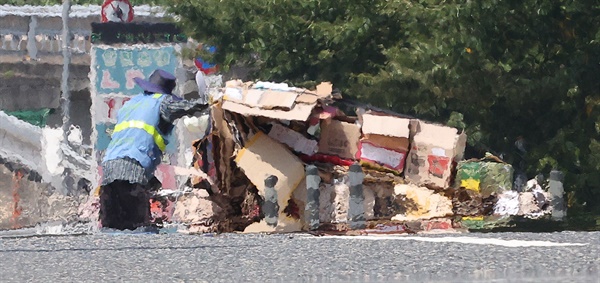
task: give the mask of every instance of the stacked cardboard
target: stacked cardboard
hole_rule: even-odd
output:
[[[499,193],[510,191],[509,168],[504,165],[462,162],[466,141],[466,134],[454,128],[362,106],[356,108],[357,117],[347,115],[332,103],[342,96],[333,92],[331,83],[321,83],[313,90],[291,87],[285,84],[232,81],[226,83],[219,101],[215,101],[211,111],[212,132],[206,139],[196,142],[194,167],[208,171],[213,186],[210,198],[216,202],[225,216],[211,217],[228,223],[214,226],[249,232],[287,232],[307,229],[305,208],[308,201],[305,165],[316,165],[320,179],[318,204],[321,229],[347,230],[349,226],[349,205],[350,201],[349,165],[360,163],[363,169],[363,191],[361,199],[367,227],[399,227],[397,223],[420,222],[409,224],[422,230],[453,228],[449,220],[455,215],[476,216],[493,211]],[[278,177],[276,185],[278,222],[274,227],[265,222],[261,206],[265,200],[265,179],[270,176]],[[199,178],[192,180],[192,186],[197,188],[206,187]],[[455,180],[457,163],[459,177]],[[437,226],[430,223],[446,223]]]
[[[367,113],[362,116],[362,129],[363,137],[359,142],[359,151],[356,157],[365,165],[378,165],[390,170],[395,173],[399,174],[403,172],[409,147],[410,129],[410,119],[394,117],[385,115],[377,115],[374,113]]]
[[[330,119],[326,119],[321,122],[321,135],[319,143],[319,153],[337,156],[344,159],[354,159],[354,158],[358,151],[358,146],[357,142],[360,137],[360,128],[358,125],[342,121]]]
[[[414,135],[410,151],[407,162],[406,178],[411,182],[420,185],[431,186],[439,188],[448,188],[451,184],[454,164],[462,159],[466,143],[466,133],[459,133],[457,129],[453,128],[421,121],[414,121],[413,126]]]

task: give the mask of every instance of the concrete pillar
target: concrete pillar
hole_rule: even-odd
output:
[[[549,192],[552,197],[551,203],[552,207],[552,219],[557,221],[561,221],[565,218],[567,213],[566,208],[566,203],[564,197],[564,193],[563,180],[564,176],[562,172],[556,170],[552,170],[550,174],[549,181]]]
[[[354,163],[354,164],[350,166],[349,173],[348,172],[349,178],[350,195],[349,199],[348,220],[351,229],[362,229],[366,226],[364,206],[363,203],[364,203],[363,186],[364,174],[361,167],[358,163]]]
[[[35,16],[31,16],[30,20],[29,29],[27,35],[27,42],[26,49],[27,47],[28,56],[33,60],[39,59],[37,57],[38,49],[37,51],[36,35],[36,31],[38,23],[37,22],[37,17]]]
[[[272,227],[276,227],[278,220],[279,208],[277,194],[275,187],[279,179],[275,176],[271,175],[265,179],[265,198],[264,203],[262,207],[265,218],[266,223]]]
[[[319,189],[321,180],[320,176],[319,176],[317,167],[313,165],[306,165],[306,174],[307,196],[305,210],[306,220],[308,224],[310,230],[315,230],[319,228],[320,224],[319,216],[319,212],[320,202],[319,204],[320,193]]]

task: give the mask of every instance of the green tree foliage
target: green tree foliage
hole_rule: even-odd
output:
[[[600,5],[595,1],[551,0],[498,0],[454,1],[424,0],[402,1],[255,0],[249,1],[219,0],[173,0],[171,11],[181,16],[181,24],[191,35],[219,48],[216,60],[225,66],[242,63],[257,67],[257,78],[298,83],[330,80],[347,95],[402,112],[467,128],[470,144],[485,150],[510,153],[518,136],[527,140],[529,175],[554,169],[565,170],[568,189],[575,192],[576,200],[590,210],[600,211],[600,107],[600,81],[596,77],[600,72]]]
[[[13,5],[57,5],[62,4],[63,0],[0,0],[0,5],[4,4]],[[132,5],[167,5],[171,2],[167,0],[129,0]],[[105,1],[101,0],[71,0],[72,5],[100,5]]]
[[[227,65],[243,62],[257,67],[257,76],[278,80],[291,80],[295,82],[305,82],[325,80],[335,81],[340,86],[347,85],[351,77],[364,73],[375,74],[385,65],[386,56],[382,52],[399,40],[402,35],[398,33],[400,21],[392,16],[379,14],[372,1],[361,0],[345,2],[343,5],[337,1],[303,1],[257,0],[240,2],[234,0],[212,1],[181,1],[173,1],[172,11],[182,16],[182,24],[194,37],[215,45],[222,51],[217,54],[217,60]]]

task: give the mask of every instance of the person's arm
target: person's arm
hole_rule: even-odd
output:
[[[161,118],[169,123],[174,123],[176,120],[185,116],[189,116],[194,115],[195,112],[199,112],[208,110],[209,106],[202,99],[194,100],[176,100],[171,96],[167,96],[163,101],[160,106]]]

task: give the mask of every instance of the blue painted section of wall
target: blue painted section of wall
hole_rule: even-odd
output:
[[[99,123],[95,125],[97,134],[96,144],[95,145],[95,149],[99,151],[103,151],[106,150],[111,139],[110,134],[114,128],[114,124],[110,123]]]
[[[139,94],[142,90],[134,83],[133,78],[138,77],[148,78],[155,69],[160,68],[172,73],[174,73],[178,63],[177,55],[173,46],[166,46],[158,48],[139,47],[134,49],[105,48],[95,48],[96,88],[98,95],[114,93],[118,93],[126,95],[134,95]]]

